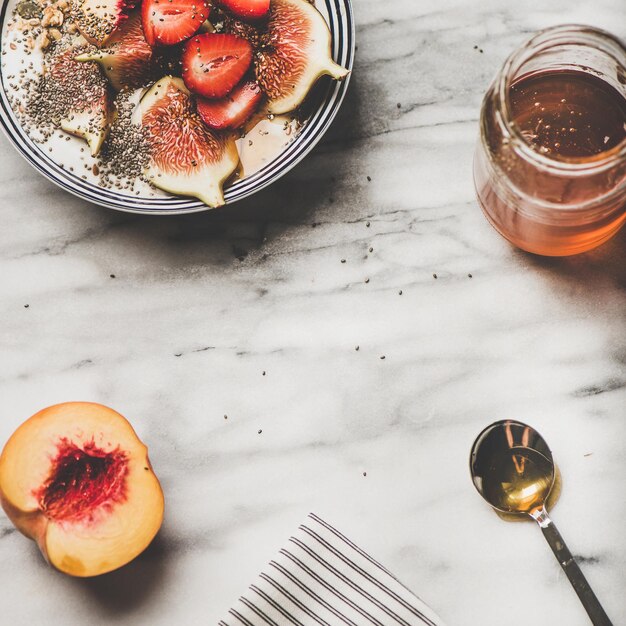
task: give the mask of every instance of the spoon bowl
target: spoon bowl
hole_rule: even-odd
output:
[[[507,420],[494,423],[481,432],[475,441],[470,456],[470,470],[475,487],[487,502],[494,508],[505,513],[520,514],[528,514],[538,507],[543,507],[553,487],[555,478],[555,467],[551,451],[543,438],[537,431],[521,422]]]
[[[594,626],[612,626],[612,624],[546,510],[545,505],[555,482],[555,465],[551,451],[543,437],[532,427],[514,420],[503,420],[490,425],[481,432],[472,445],[470,456],[470,471],[473,483],[480,494],[493,508],[501,512],[517,515],[529,515],[538,523],[547,541],[581,601]]]

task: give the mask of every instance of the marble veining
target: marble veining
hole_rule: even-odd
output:
[[[537,29],[566,21],[588,23],[625,35],[626,4],[612,0],[589,3],[444,0],[435,5],[407,0],[354,0],[359,42],[353,82],[343,109],[323,144],[286,178],[255,197],[223,210],[180,218],[151,218],[110,212],[81,202],[40,177],[0,137],[0,346],[0,440],[5,441],[18,424],[41,407],[60,401],[86,399],[106,403],[128,416],[149,448],[166,493],[166,520],[159,538],[144,556],[118,573],[91,581],[69,579],[50,571],[36,550],[0,515],[0,592],[3,624],[214,624],[311,510],[345,531],[436,610],[450,626],[520,626],[539,614],[545,624],[584,626],[588,619],[538,529],[529,523],[505,523],[487,508],[468,480],[468,452],[474,437],[490,421],[511,417],[532,423],[549,441],[563,477],[563,490],[552,516],[616,625],[625,622],[626,544],[622,530],[626,507],[623,496],[626,380],[626,232],[595,252],[571,259],[545,260],[515,251],[487,225],[474,199],[471,164],[481,97],[506,55]]]

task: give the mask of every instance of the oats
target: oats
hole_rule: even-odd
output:
[[[52,6],[49,6],[44,9],[43,13],[43,17],[40,24],[44,27],[49,27],[62,26],[64,19],[64,15],[60,10],[56,9]]]

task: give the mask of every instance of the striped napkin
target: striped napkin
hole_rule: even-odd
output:
[[[406,588],[386,569],[332,526],[314,514],[310,514],[286,545],[230,611],[227,617],[219,622],[219,626],[307,626],[311,625],[334,626],[346,625],[351,626],[444,626],[433,611]]]

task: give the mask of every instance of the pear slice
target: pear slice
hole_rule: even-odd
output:
[[[202,121],[192,105],[190,93],[180,78],[165,76],[154,84],[142,97],[133,115],[133,120],[143,127],[150,154],[149,163],[144,173],[153,185],[170,193],[196,197],[212,208],[224,205],[223,185],[235,172],[239,164],[239,156],[233,134],[219,135],[211,131]]]
[[[269,97],[268,110],[274,114],[284,114],[296,109],[303,101],[312,87],[321,76],[328,75],[337,80],[342,80],[349,74],[348,70],[335,63],[331,55],[331,33],[323,17],[315,7],[306,0],[271,0],[270,13],[263,48],[259,51],[255,60],[255,70],[258,83]]]
[[[32,416],[13,433],[0,455],[0,502],[11,521],[26,536],[36,541],[45,558],[56,568],[69,575],[84,577],[99,575],[123,566],[143,551],[150,543],[161,526],[164,506],[163,493],[149,461],[146,448],[126,419],[112,409],[94,403],[72,402],[49,407]]]

